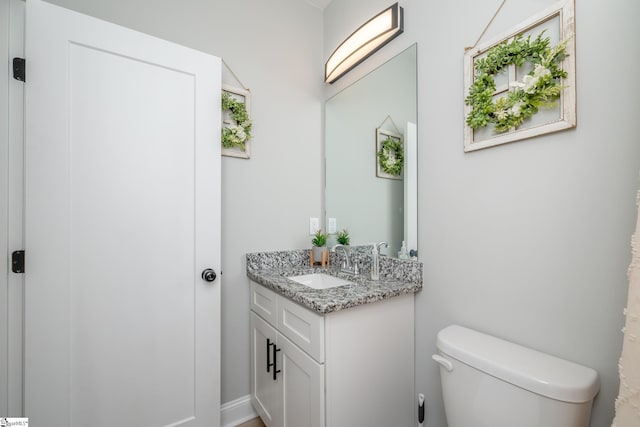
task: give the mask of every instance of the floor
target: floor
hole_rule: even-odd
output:
[[[258,416],[257,418],[250,420],[244,423],[237,426],[238,427],[266,427]]]

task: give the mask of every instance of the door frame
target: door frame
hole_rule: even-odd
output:
[[[4,313],[5,322],[0,332],[0,384],[6,385],[0,389],[0,416],[23,417],[23,324],[24,302],[24,275],[12,273],[10,267],[11,252],[24,248],[24,208],[24,83],[13,79],[10,59],[16,57],[24,57],[25,2],[21,0],[3,0],[0,4],[0,28],[4,29],[0,37],[0,56],[7,61],[0,74],[2,85],[0,89],[0,131],[3,136],[0,140],[0,149],[2,161],[0,179],[0,241],[6,242],[2,249],[5,261],[2,270],[0,288],[0,313]]]

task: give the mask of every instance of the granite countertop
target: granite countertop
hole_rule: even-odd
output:
[[[252,280],[320,314],[324,314],[391,298],[395,296],[417,292],[422,289],[422,263],[417,261],[404,261],[382,257],[380,261],[380,280],[374,281],[369,279],[370,256],[364,255],[356,256],[362,267],[361,271],[366,273],[356,276],[341,272],[335,267],[310,267],[309,262],[308,250],[267,252],[247,254],[247,276]],[[347,285],[325,289],[314,289],[288,279],[288,277],[313,273],[323,273],[342,278],[353,283]]]

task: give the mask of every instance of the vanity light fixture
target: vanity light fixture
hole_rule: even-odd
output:
[[[374,53],[403,32],[403,8],[396,3],[372,18],[361,26],[339,45],[326,62],[325,67],[325,81],[331,84],[362,62]]]

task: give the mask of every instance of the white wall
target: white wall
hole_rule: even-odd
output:
[[[222,163],[222,272],[222,401],[227,402],[249,394],[249,290],[245,270],[244,253],[253,251],[309,247],[311,238],[307,234],[309,216],[321,217],[322,211],[322,87],[322,11],[300,0],[253,1],[249,0],[218,1],[204,0],[50,0],[50,2],[194,48],[223,58],[252,93],[251,111],[253,120],[252,159],[246,160],[224,157]]]
[[[473,44],[500,2],[492,0],[427,1],[407,0],[400,3],[405,9],[405,33],[326,91],[327,98],[414,42],[418,42],[419,216],[419,251],[425,266],[424,289],[416,298],[416,385],[427,397],[427,427],[445,427],[438,369],[429,356],[435,352],[436,331],[451,323],[465,325],[596,368],[602,378],[602,388],[593,408],[592,427],[610,426],[618,387],[617,364],[621,349],[623,316],[628,284],[626,273],[630,258],[629,243],[636,215],[635,193],[639,186],[640,150],[635,125],[640,114],[640,83],[631,70],[640,69],[637,44],[640,39],[640,3],[623,0],[579,0],[576,9],[578,128],[467,154],[463,154],[463,47]],[[361,23],[392,3],[385,0],[333,0],[324,13],[324,58]],[[493,37],[554,2],[550,0],[508,1],[484,39]]]

